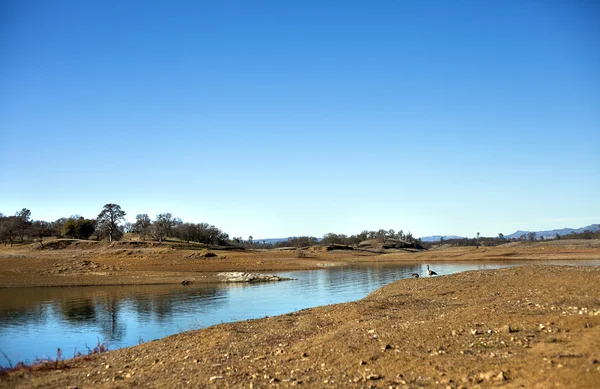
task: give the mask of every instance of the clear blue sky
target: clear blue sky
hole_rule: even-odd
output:
[[[600,2],[594,1],[60,1],[0,0],[0,213],[11,214],[24,207],[31,209],[33,219],[51,220],[76,214],[94,219],[105,203],[119,203],[133,221],[136,214],[170,212],[185,221],[212,223],[234,236],[262,238],[359,232],[364,229],[402,229],[418,236],[444,234],[493,236],[521,229],[534,230],[581,226],[600,222]]]

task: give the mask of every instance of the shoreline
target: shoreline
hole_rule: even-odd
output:
[[[70,247],[52,250],[41,250],[34,245],[25,245],[17,247],[0,247],[0,288],[121,285],[144,285],[177,284],[187,281],[191,283],[211,284],[225,281],[217,274],[225,272],[242,272],[266,274],[299,270],[316,270],[330,267],[356,264],[462,262],[467,261],[488,262],[570,261],[600,260],[600,241],[571,241],[565,240],[560,242],[512,243],[494,247],[444,247],[423,251],[388,250],[384,252],[376,252],[360,250],[340,250],[326,251],[317,247],[307,250],[306,256],[298,258],[292,250],[227,250],[207,249],[197,250],[150,246],[138,247],[130,242],[125,242],[121,245],[98,242],[78,242]]]
[[[529,265],[495,270],[479,270],[432,278],[398,280],[375,291],[362,300],[307,309],[280,316],[222,324],[182,333],[128,348],[62,361],[56,366],[37,366],[12,372],[0,379],[0,387],[198,387],[286,387],[295,386],[320,388],[325,387],[494,387],[544,387],[557,383],[569,388],[593,388],[600,378],[600,267],[584,266]]]

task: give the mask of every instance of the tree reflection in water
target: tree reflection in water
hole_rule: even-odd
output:
[[[147,341],[191,329],[224,322],[249,319],[280,314],[319,305],[333,304],[362,298],[379,287],[396,280],[411,277],[412,273],[426,274],[425,264],[416,263],[367,263],[369,264],[330,268],[320,270],[278,273],[280,276],[297,278],[297,281],[249,285],[217,284],[208,286],[156,285],[50,288],[0,288],[0,348],[14,363],[39,357],[56,355],[56,348],[85,350],[84,345],[95,346],[98,341],[107,342],[110,349],[135,345],[141,339]],[[487,263],[477,262],[438,262],[435,269],[441,276],[461,271],[510,266],[522,264],[514,261]],[[579,264],[599,265],[600,261],[587,261]],[[0,360],[0,366],[6,365],[6,361]]]

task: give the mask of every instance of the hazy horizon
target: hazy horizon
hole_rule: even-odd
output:
[[[267,238],[333,233],[356,234],[363,230],[402,229],[418,237],[434,235],[485,236],[590,225],[600,220],[600,2],[557,0],[549,3],[445,1],[222,2],[112,1],[108,2],[0,0],[0,171],[0,212],[10,215],[26,206],[34,219],[50,221],[76,214],[95,219],[105,203],[119,203],[130,221],[143,212],[151,216],[167,211],[187,222],[208,222],[233,236]]]

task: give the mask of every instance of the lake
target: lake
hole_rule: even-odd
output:
[[[366,296],[371,292],[395,280],[411,277],[412,273],[426,274],[426,265],[419,263],[370,263],[308,271],[278,272],[272,274],[297,279],[293,281],[255,284],[159,285],[21,288],[0,288],[0,367],[22,361],[32,362],[37,358],[55,358],[59,347],[64,358],[70,358],[78,352],[85,353],[99,343],[106,343],[111,350],[134,345],[192,329],[197,329],[220,323],[278,315],[306,308],[357,300]],[[600,260],[594,261],[514,262],[436,262],[430,265],[440,276],[470,270],[492,269],[529,263],[575,265],[600,265]]]

